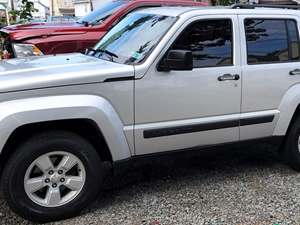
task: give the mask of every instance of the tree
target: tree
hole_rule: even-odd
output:
[[[14,21],[16,21],[16,18],[19,18],[20,20],[20,22],[25,22],[30,21],[33,17],[33,13],[38,11],[38,10],[34,8],[34,3],[28,0],[22,0],[21,2],[20,9],[18,10],[11,10],[9,13]]]
[[[22,2],[19,12],[20,10],[19,16],[21,20],[25,20],[26,21],[31,20],[33,16],[32,13],[37,12],[38,12],[38,10],[34,8],[34,3],[29,1],[30,0],[22,0]]]

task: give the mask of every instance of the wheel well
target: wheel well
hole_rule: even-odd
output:
[[[286,134],[286,136],[289,132],[293,123],[294,123],[298,116],[300,116],[300,104],[299,104],[296,109],[290,121]]]
[[[293,124],[297,118],[300,114],[300,103],[295,110],[295,111],[289,123],[288,128],[284,136],[284,138],[280,146],[279,151],[280,152],[282,152],[284,149],[284,147],[286,143],[287,135],[288,135]]]
[[[100,156],[101,160],[108,162],[112,162],[112,157],[109,148],[101,131],[94,121],[87,119],[70,119],[72,120],[67,120],[51,121],[35,123],[24,125],[18,128],[11,134],[2,151],[0,161],[0,166],[3,166],[14,150],[17,146],[27,139],[37,134],[45,131],[56,130],[61,130],[70,131],[75,133],[81,136],[89,141],[95,148]]]

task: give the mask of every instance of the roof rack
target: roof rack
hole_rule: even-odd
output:
[[[251,4],[253,5],[247,4],[235,4],[230,7],[233,9],[247,9],[264,8],[272,8],[289,9],[300,10],[300,5],[284,5],[262,4]]]

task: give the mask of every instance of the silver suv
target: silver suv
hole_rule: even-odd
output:
[[[250,141],[276,141],[282,156],[294,169],[300,171],[300,45],[299,35],[300,12],[292,9],[245,8],[241,6],[230,8],[186,8],[178,7],[142,9],[131,13],[119,23],[92,49],[83,54],[60,55],[55,57],[48,56],[4,61],[0,65],[0,142],[2,174],[2,189],[9,205],[15,212],[27,219],[40,222],[52,221],[74,216],[96,198],[105,177],[121,163],[134,161],[157,153],[197,149],[205,147]]]

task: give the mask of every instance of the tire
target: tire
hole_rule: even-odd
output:
[[[36,135],[19,146],[10,158],[3,172],[2,182],[3,192],[8,204],[13,211],[25,219],[35,222],[47,222],[60,220],[72,217],[78,215],[82,209],[86,207],[97,198],[103,182],[105,170],[100,158],[93,146],[83,138],[74,133],[63,131],[52,131]],[[42,176],[45,187],[33,193],[30,192],[36,189],[31,184],[34,179],[40,180]],[[47,158],[51,159],[51,164],[40,161]],[[62,175],[59,175],[58,167],[64,170]],[[50,167],[46,170],[44,169],[49,165],[53,165],[53,171]],[[66,180],[62,180],[60,176],[64,176]],[[75,165],[70,169],[72,163]],[[49,174],[56,170],[51,176]],[[53,187],[55,183],[57,190]],[[47,173],[41,171],[50,171]],[[78,183],[73,181],[77,179]],[[48,180],[44,179],[49,176]],[[42,200],[44,195],[45,199]]]
[[[297,117],[291,126],[288,132],[288,134],[285,141],[283,150],[281,153],[285,161],[290,167],[299,172],[300,172],[300,117]]]

